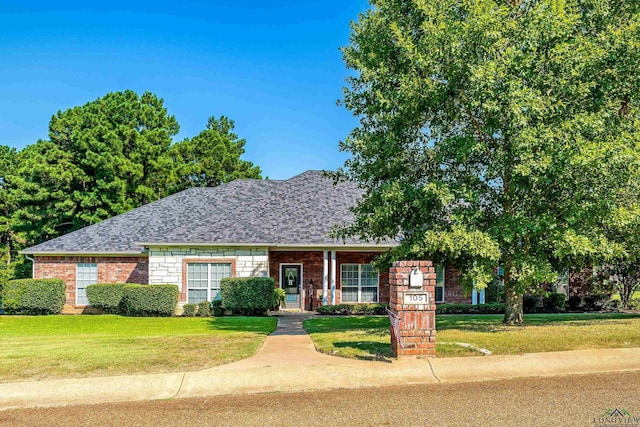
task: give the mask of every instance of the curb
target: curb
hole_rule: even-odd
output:
[[[0,410],[33,407],[42,407],[180,398],[277,392],[294,392],[343,388],[381,387],[402,384],[428,384],[490,381],[529,377],[542,377],[628,371],[640,371],[640,347],[602,350],[586,350],[546,353],[533,353],[516,356],[467,357],[435,359],[403,359],[391,363],[359,361],[324,356],[323,363],[312,365],[247,366],[243,361],[196,372],[88,378],[0,384]]]

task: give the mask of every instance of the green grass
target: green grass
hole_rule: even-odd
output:
[[[474,350],[453,344],[461,342],[489,350],[494,354],[519,354],[537,352],[606,348],[640,347],[640,314],[629,314],[623,313],[601,314],[533,314],[525,315],[525,326],[508,326],[501,323],[503,315],[436,315],[437,332],[436,349],[437,357],[475,356],[482,354]],[[388,317],[338,317],[316,318],[308,320],[303,325],[309,333],[316,347],[322,352],[350,358],[367,359],[391,356],[389,326]]]
[[[135,318],[110,315],[84,316],[0,316],[0,382],[4,382],[60,378],[199,370],[242,359],[255,354],[268,334],[275,329],[277,322],[276,318],[260,317],[185,318]]]
[[[390,345],[389,318],[385,316],[371,316],[335,317],[317,317],[307,320],[303,324],[305,330],[309,333],[316,348],[322,352],[349,358],[366,359],[373,359],[377,356],[386,357],[392,356]]]

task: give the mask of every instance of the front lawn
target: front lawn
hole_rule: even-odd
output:
[[[517,354],[539,352],[605,348],[640,347],[640,314],[613,313],[609,314],[590,313],[586,314],[525,314],[525,326],[508,326],[501,323],[503,315],[436,315],[436,357],[474,356],[482,354],[477,351],[454,343],[466,343],[479,348],[484,348],[495,354]],[[389,322],[388,317],[318,317],[305,321],[304,326],[309,333],[316,347],[322,352],[350,358],[367,359],[391,356]]]
[[[239,360],[255,354],[268,334],[275,329],[278,319],[267,317],[181,318],[139,318],[104,315],[94,316],[83,315],[79,316],[0,316],[0,382],[4,382],[60,378],[199,370]]]

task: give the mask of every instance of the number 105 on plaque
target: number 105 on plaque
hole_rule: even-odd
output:
[[[429,300],[428,293],[404,293],[403,298],[403,305],[413,305],[428,304]]]

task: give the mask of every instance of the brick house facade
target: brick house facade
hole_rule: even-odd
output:
[[[287,298],[296,309],[315,309],[321,304],[372,302],[389,303],[389,272],[374,272],[371,262],[376,256],[398,245],[399,241],[391,239],[380,242],[371,242],[357,238],[337,239],[331,236],[335,227],[353,220],[351,209],[363,193],[356,184],[348,182],[335,183],[320,171],[308,171],[287,180],[256,180],[244,179],[209,188],[191,188],[125,213],[26,249],[21,252],[34,258],[34,278],[60,278],[66,282],[66,308],[82,310],[88,303],[86,287],[93,283],[174,284],[179,288],[179,304],[199,302],[204,298],[211,300],[219,297],[219,282],[222,277],[274,277],[277,286],[284,286],[282,272],[287,270]],[[440,291],[445,302],[471,302],[471,297],[465,297],[457,279],[457,273],[450,268],[445,270]]]
[[[147,257],[80,256],[39,256],[34,258],[33,274],[34,278],[55,278],[62,279],[66,285],[66,291],[65,312],[72,312],[76,309],[81,309],[85,307],[76,303],[77,268],[78,264],[97,264],[97,283],[137,283],[144,284],[148,283],[148,261]]]
[[[274,278],[276,287],[282,286],[281,277],[281,266],[286,265],[301,265],[303,274],[301,289],[302,300],[299,307],[290,306],[287,308],[298,308],[304,310],[316,310],[323,302],[324,289],[323,274],[324,250],[309,251],[279,250],[268,251],[268,269],[260,262],[253,270],[243,259],[244,273],[237,268],[238,257],[235,253],[224,258],[207,258],[214,250],[199,250],[185,250],[185,258],[177,258],[173,267],[162,258],[164,268],[177,271],[181,278],[180,282],[172,280],[179,288],[179,304],[187,303],[187,264],[198,263],[230,263],[233,277],[268,276]],[[78,264],[97,264],[97,283],[134,283],[145,284],[162,283],[157,280],[150,280],[149,270],[154,268],[148,257],[72,256],[41,256],[35,258],[34,271],[34,278],[59,278],[66,282],[66,294],[65,313],[77,313],[86,312],[86,305],[76,302]],[[381,252],[337,251],[335,253],[336,264],[335,275],[335,286],[332,297],[331,287],[327,286],[327,304],[339,304],[344,302],[342,296],[342,265],[369,265]],[[445,268],[444,303],[471,303],[471,296],[465,296],[458,279],[458,272],[454,267]],[[377,274],[378,287],[376,301],[362,301],[369,302],[389,303],[389,271],[382,271]],[[331,284],[333,271],[328,267],[327,282]],[[206,257],[197,257],[192,254],[204,253]],[[182,268],[178,269],[178,263]]]

